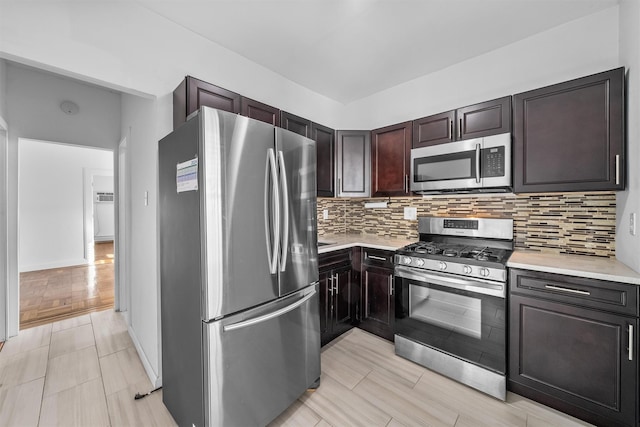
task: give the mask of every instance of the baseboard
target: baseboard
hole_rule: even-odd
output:
[[[144,351],[134,331],[128,323],[128,332],[133,342],[148,377],[153,385],[154,388],[161,387],[162,385],[162,378],[155,372]]]
[[[34,271],[51,269],[68,267],[75,266],[83,266],[88,264],[87,259],[83,258],[57,261],[46,263],[22,266],[18,269],[20,273]]]

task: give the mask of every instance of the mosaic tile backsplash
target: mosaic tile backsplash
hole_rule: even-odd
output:
[[[320,235],[328,234],[361,233],[418,240],[417,221],[404,220],[404,207],[416,207],[419,216],[514,218],[515,248],[557,253],[610,257],[615,257],[616,192],[588,192],[584,193],[542,193],[468,196],[462,195],[419,197],[362,199],[350,198],[318,198],[318,229]],[[364,208],[365,203],[391,200],[387,208]],[[322,212],[328,210],[329,218],[324,221]]]

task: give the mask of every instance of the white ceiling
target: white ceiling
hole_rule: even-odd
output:
[[[512,43],[540,32],[618,4],[618,0],[137,0],[141,5],[194,32],[247,58],[309,89],[345,104]]]

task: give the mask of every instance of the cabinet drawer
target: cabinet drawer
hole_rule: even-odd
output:
[[[510,269],[510,293],[523,294],[611,312],[634,316],[638,316],[638,287],[634,285],[550,273],[536,272],[526,270]]]
[[[325,253],[319,255],[319,270],[322,271],[328,270],[346,265],[350,266],[351,262],[351,257],[352,249],[344,249]]]
[[[375,266],[392,269],[393,267],[393,262],[394,252],[383,250],[378,249],[362,248],[362,261],[364,265],[371,266]]]

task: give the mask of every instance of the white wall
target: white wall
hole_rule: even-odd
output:
[[[160,300],[158,253],[157,204],[158,185],[157,176],[157,141],[170,131],[171,111],[166,108],[167,100],[149,100],[129,95],[122,95],[122,135],[127,138],[127,153],[129,165],[127,171],[129,178],[130,221],[128,282],[130,286],[129,316],[130,332],[149,376],[158,386],[161,382],[160,355]],[[145,193],[147,193],[148,205],[145,205]]]
[[[114,150],[120,138],[120,94],[90,85],[8,63],[6,82],[7,115],[6,120],[9,125],[7,159],[7,234],[8,254],[7,258],[8,292],[8,337],[18,333],[18,312],[19,304],[18,285],[19,281],[18,268],[18,138],[52,141],[69,144],[89,146]],[[71,116],[64,114],[59,107],[60,102],[69,99],[79,104],[80,110],[78,114]]]
[[[7,235],[8,231],[7,226],[7,151],[8,140],[6,117],[6,63],[0,58],[0,340],[6,340],[6,324],[7,280],[8,276],[7,271]]]
[[[636,0],[623,0],[620,5],[620,60],[627,68],[627,176],[627,191],[617,193],[617,211],[616,257],[621,261],[636,271],[640,271],[640,224],[636,224],[637,232],[636,237],[629,234],[629,217],[631,213],[640,214],[640,124],[637,120],[640,116],[640,3]]]
[[[85,264],[84,205],[84,173],[85,168],[113,170],[113,151],[108,151],[20,138],[19,143],[19,268],[19,272]]]
[[[331,126],[335,123],[340,104],[288,80],[283,77],[189,31],[133,2],[44,2],[0,1],[0,56],[68,73],[132,93],[145,92],[159,97],[171,92],[186,75],[191,75],[260,101]]]
[[[336,128],[373,129],[418,118],[472,104],[528,90],[614,68],[620,65],[618,57],[618,8],[614,7],[571,22],[504,47],[362,99],[346,106],[340,115],[341,119]]]
[[[7,106],[6,97],[6,79],[7,69],[6,71],[7,66],[4,60],[0,59],[0,117],[4,119],[7,116],[6,111]]]

